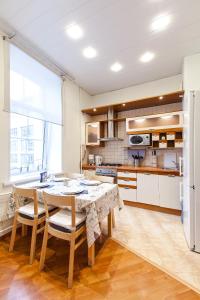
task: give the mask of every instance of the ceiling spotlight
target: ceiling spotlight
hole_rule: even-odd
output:
[[[87,58],[93,58],[97,56],[97,52],[94,48],[89,46],[90,47],[85,48],[83,51],[83,55]]]
[[[114,72],[118,72],[123,68],[121,64],[119,62],[115,62],[112,66],[111,64],[110,70]]]
[[[163,96],[161,96],[160,95],[159,100],[162,100],[163,98]]]
[[[83,35],[83,31],[81,27],[78,25],[74,23],[71,24],[66,27],[66,32],[69,37],[75,40],[76,40],[80,39]]]
[[[155,54],[151,52],[146,52],[140,57],[140,61],[144,63],[146,63],[152,60],[155,56]]]
[[[98,110],[95,108],[93,108],[93,112],[96,112]]]
[[[183,98],[183,95],[179,95],[179,98]]]
[[[155,32],[158,32],[166,29],[170,23],[171,21],[171,16],[169,15],[163,14],[161,15],[160,15],[155,18],[154,19],[151,25],[151,30]]]
[[[124,103],[121,105],[124,107],[127,105]]]

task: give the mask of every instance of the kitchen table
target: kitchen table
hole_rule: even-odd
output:
[[[89,265],[93,265],[95,260],[95,240],[99,237],[101,233],[100,224],[107,216],[108,220],[108,236],[111,237],[112,235],[112,211],[115,207],[122,208],[123,204],[119,196],[118,187],[116,184],[106,183],[102,183],[96,186],[82,185],[81,180],[70,180],[67,186],[76,187],[83,187],[84,191],[76,196],[76,211],[85,212],[86,216],[86,229],[88,249],[88,261]],[[63,182],[49,182],[50,186],[45,188],[37,188],[39,201],[42,201],[42,192],[45,191],[52,194],[61,195],[65,194],[66,187]],[[33,187],[37,186],[37,182],[32,182],[20,187]]]

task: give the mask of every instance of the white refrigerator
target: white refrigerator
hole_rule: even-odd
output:
[[[181,196],[182,200],[182,218],[185,236],[188,246],[192,251],[200,252],[200,91],[189,91],[185,92],[183,104],[183,108],[184,112],[183,116],[184,128],[184,143],[182,163],[183,171],[182,194]]]

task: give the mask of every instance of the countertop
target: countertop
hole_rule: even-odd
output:
[[[117,167],[117,171],[126,171],[140,173],[149,173],[163,175],[169,175],[180,176],[179,171],[177,170],[168,169],[151,167],[145,166],[140,167],[136,167],[129,165],[123,165],[119,167]],[[84,164],[82,167],[83,170],[95,170],[96,168],[96,166],[92,165]],[[101,166],[101,168],[111,168],[113,167],[107,166]]]

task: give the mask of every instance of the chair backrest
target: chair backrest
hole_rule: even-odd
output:
[[[47,218],[49,217],[48,206],[49,205],[62,208],[64,207],[71,208],[72,216],[72,227],[75,227],[76,225],[75,205],[75,196],[71,196],[65,195],[64,196],[58,195],[54,195],[44,192],[43,193],[43,199]]]
[[[19,188],[15,186],[13,186],[13,194],[14,200],[16,204],[16,208],[19,208],[20,206],[19,201],[21,198],[25,198],[32,199],[34,204],[34,215],[37,216],[38,214],[38,201],[37,190],[32,188]]]

